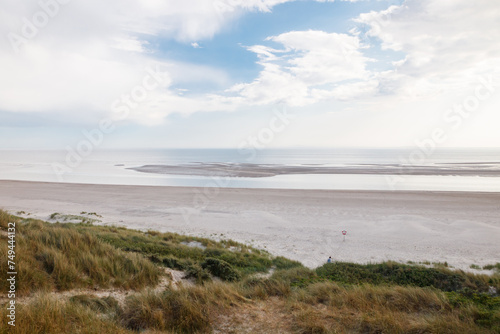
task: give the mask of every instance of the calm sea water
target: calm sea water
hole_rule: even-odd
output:
[[[133,171],[126,168],[151,164],[160,165],[176,165],[192,163],[245,163],[279,165],[347,166],[401,164],[416,163],[409,160],[415,150],[389,149],[269,149],[256,151],[254,156],[251,152],[228,149],[158,149],[154,150],[107,150],[95,151],[85,158],[77,165],[70,166],[66,163],[67,151],[0,151],[0,179],[53,182],[169,186],[217,186],[241,188],[314,189],[383,190],[479,191],[490,192],[500,192],[500,177],[460,176],[442,176],[430,175],[426,176],[348,175],[284,175],[262,178],[234,178],[226,179],[211,177],[150,174]],[[442,149],[424,157],[419,156],[418,165],[438,166],[442,164],[489,164],[491,168],[500,169],[500,150],[484,149]],[[64,168],[64,174],[53,167]]]

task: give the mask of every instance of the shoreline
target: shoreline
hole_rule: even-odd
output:
[[[309,189],[287,188],[262,188],[226,187],[218,186],[214,187],[210,186],[182,186],[160,185],[109,184],[99,183],[68,182],[48,181],[17,180],[5,179],[0,179],[0,192],[3,184],[12,183],[46,185],[70,185],[88,187],[123,187],[146,188],[156,189],[159,188],[164,188],[195,191],[210,188],[224,189],[240,191],[265,191],[274,192],[278,191],[291,192],[315,192],[350,193],[374,193],[388,194],[392,193],[407,194],[423,194],[427,193],[432,194],[460,194],[483,195],[500,195],[500,188],[497,192],[489,191],[478,191],[456,190],[404,190],[396,189],[392,190],[354,189]]]
[[[331,255],[335,260],[362,263],[392,260],[401,262],[412,261],[447,262],[457,269],[468,269],[471,264],[484,265],[499,262],[500,217],[500,193],[481,192],[391,191],[264,189],[105,185],[18,181],[0,181],[0,207],[14,213],[24,210],[31,217],[47,220],[51,214],[57,212],[68,215],[77,215],[83,212],[95,212],[101,216],[102,224],[113,224],[141,230],[160,230],[219,239],[234,239],[301,262],[311,268],[322,263]],[[341,233],[344,229],[348,231],[345,243]]]

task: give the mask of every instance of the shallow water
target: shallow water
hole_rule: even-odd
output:
[[[96,151],[85,157],[73,168],[66,163],[67,151],[0,151],[0,179],[54,182],[167,186],[227,187],[240,188],[314,189],[387,190],[471,191],[500,192],[500,177],[494,177],[472,176],[408,175],[389,175],[367,174],[360,175],[342,174],[315,174],[281,175],[260,178],[153,174],[137,172],[126,168],[148,165],[168,165],[173,166],[196,163],[227,163],[238,164],[243,163],[289,166],[339,167],[367,165],[378,168],[394,168],[390,165],[411,166],[415,165],[436,168],[460,167],[495,170],[500,170],[500,150],[476,149],[450,149],[437,151],[430,155],[417,154],[415,149],[272,149],[257,151],[254,157],[250,151],[242,151],[227,149],[206,149],[160,150],[106,150]]]

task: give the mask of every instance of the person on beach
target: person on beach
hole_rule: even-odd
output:
[[[332,263],[332,259],[331,256],[330,256],[327,261],[327,263]]]

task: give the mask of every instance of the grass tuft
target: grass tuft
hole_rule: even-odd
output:
[[[56,297],[45,294],[38,294],[30,303],[18,305],[16,311],[16,327],[8,326],[3,320],[0,329],[0,333],[31,334],[50,334],[73,333],[103,333],[132,334],[133,332],[124,328],[112,317],[102,317],[100,312],[97,312],[91,308],[78,302],[74,302],[60,299]],[[1,319],[7,319],[7,311],[3,306],[0,312]]]
[[[189,333],[200,332],[208,332],[212,326],[213,318],[220,314],[226,312],[231,305],[234,305],[243,299],[231,286],[212,283],[208,285],[166,291],[160,294],[147,292],[134,296],[127,301],[127,303],[119,317],[126,328],[138,331],[142,331],[147,329],[160,331],[165,330],[171,330],[177,332]]]

